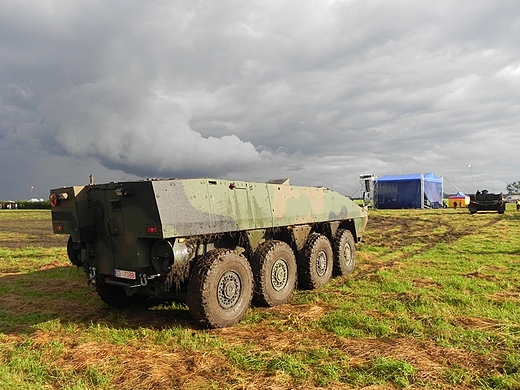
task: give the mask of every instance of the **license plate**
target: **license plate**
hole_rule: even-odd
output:
[[[136,278],[136,273],[133,271],[129,271],[125,270],[115,269],[115,276],[119,278],[127,279],[131,279],[135,280]]]

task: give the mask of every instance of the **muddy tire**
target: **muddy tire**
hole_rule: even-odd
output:
[[[329,281],[332,275],[333,267],[333,254],[330,242],[326,236],[316,233],[312,233],[308,238],[303,248],[300,252],[298,258],[298,274],[299,286],[304,289],[315,289],[321,287]]]
[[[270,307],[280,305],[285,303],[289,300],[296,285],[297,277],[297,267],[295,255],[291,247],[286,242],[275,240],[271,240],[261,243],[254,254],[252,263],[255,285],[253,301],[257,306],[266,306]]]
[[[334,261],[333,274],[336,276],[343,276],[349,274],[354,270],[356,262],[355,259],[355,242],[352,233],[346,229],[338,229],[338,230],[333,241],[333,247]]]
[[[139,294],[127,295],[123,287],[109,285],[105,283],[103,274],[96,277],[95,288],[97,293],[100,298],[104,302],[108,305],[115,308],[126,308],[144,303],[148,300],[148,296]]]
[[[230,326],[240,321],[245,315],[251,304],[253,291],[253,277],[250,265],[245,257],[230,249],[221,248],[213,250],[203,255],[193,268],[188,287],[187,303],[192,316],[206,326],[216,328]]]
[[[74,243],[72,240],[72,236],[69,236],[69,238],[67,244],[67,253],[68,257],[72,264],[78,267],[80,267],[84,264],[81,260],[81,253],[80,244]]]

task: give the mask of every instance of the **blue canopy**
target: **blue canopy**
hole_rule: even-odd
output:
[[[415,181],[424,179],[425,181],[439,183],[443,182],[442,178],[438,177],[433,173],[424,173],[422,174],[412,174],[392,175],[388,175],[377,178],[377,182],[400,181]]]
[[[419,174],[391,175],[382,176],[376,179],[375,204],[377,208],[395,209],[404,208],[422,208],[426,207],[437,208],[441,207],[443,193],[443,179],[432,173],[421,173]]]

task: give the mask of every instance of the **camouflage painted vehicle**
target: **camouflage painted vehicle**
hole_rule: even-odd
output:
[[[493,193],[488,192],[488,190],[484,190],[480,191],[477,191],[475,195],[470,196],[470,203],[468,207],[470,214],[474,214],[480,211],[496,211],[500,214],[503,214],[505,212],[506,204],[503,194]]]
[[[103,301],[112,307],[125,307],[146,301],[150,297],[166,300],[181,300],[186,302],[193,317],[209,327],[229,326],[241,320],[252,303],[262,306],[273,306],[287,303],[295,287],[311,289],[323,286],[332,275],[346,275],[353,270],[355,263],[355,242],[359,241],[367,223],[367,211],[348,198],[326,188],[292,186],[285,180],[258,183],[203,178],[150,180],[66,187],[50,190],[53,233],[70,235],[66,249],[71,262],[83,270]]]

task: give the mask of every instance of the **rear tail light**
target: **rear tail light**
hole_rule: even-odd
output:
[[[64,225],[61,223],[56,223],[55,225],[54,223],[54,228],[55,232],[63,232],[64,230]]]
[[[148,225],[144,228],[146,229],[146,233],[150,235],[155,235],[159,234],[159,230],[158,226],[154,225]]]
[[[52,207],[55,207],[57,205],[58,201],[58,199],[56,195],[55,194],[51,194],[49,197],[49,200]]]
[[[68,199],[69,195],[68,193],[64,192],[63,193],[55,194],[54,193],[49,196],[49,200],[52,207],[56,207],[57,203],[58,205],[58,200],[64,200]]]

